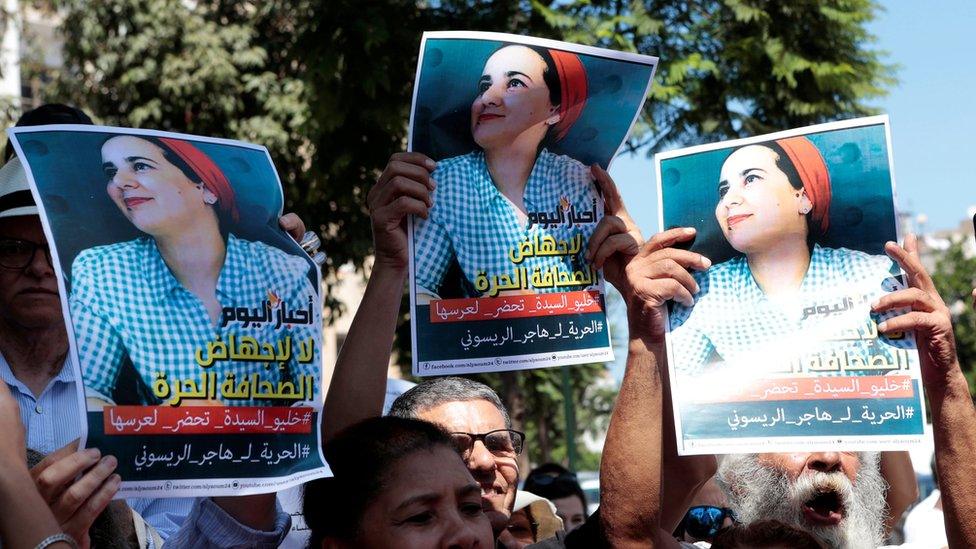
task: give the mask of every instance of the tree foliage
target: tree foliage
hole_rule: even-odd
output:
[[[664,147],[736,137],[869,113],[867,102],[891,83],[892,67],[883,63],[865,27],[877,8],[871,0],[799,0],[781,3],[768,0],[688,0],[684,1],[560,0],[479,1],[475,0],[328,0],[47,0],[46,5],[63,13],[64,63],[45,99],[78,104],[103,123],[244,139],[268,146],[286,191],[286,207],[320,230],[331,270],[351,261],[361,268],[372,247],[364,196],[392,153],[404,148],[412,86],[421,32],[425,30],[470,29],[521,33],[656,55],[662,58],[655,84],[629,146],[652,153]],[[486,376],[507,398],[530,435],[553,441],[535,459],[564,457],[559,369]],[[602,367],[573,369],[573,395],[579,404],[604,371]],[[609,403],[581,408],[579,425],[593,425],[609,413]],[[401,348],[401,360],[409,360],[409,349]]]

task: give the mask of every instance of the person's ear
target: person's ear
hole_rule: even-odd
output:
[[[202,190],[203,195],[203,199],[206,204],[212,205],[217,204],[218,198],[215,194],[205,187],[203,187]]]
[[[545,122],[547,126],[552,126],[558,123],[561,119],[561,115],[559,112],[559,106],[557,105],[550,108],[550,115]]]
[[[809,213],[813,208],[813,204],[804,191],[800,190],[797,194],[798,200],[798,213],[801,215],[805,215]]]

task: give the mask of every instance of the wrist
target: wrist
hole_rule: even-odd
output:
[[[942,400],[959,398],[967,401],[971,400],[968,383],[957,362],[955,363],[942,375],[937,376],[935,380],[931,381],[926,380],[925,388],[930,398]]]

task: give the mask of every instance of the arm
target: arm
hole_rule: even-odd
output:
[[[695,232],[687,229],[673,229],[657,235],[641,246],[640,235],[623,205],[618,192],[605,171],[594,168],[594,174],[603,189],[607,211],[590,242],[587,257],[604,270],[607,280],[620,290],[627,304],[630,340],[627,366],[606,439],[601,466],[601,498],[600,519],[607,541],[614,546],[646,546],[650,544],[671,545],[675,543],[669,532],[659,529],[662,517],[662,497],[674,497],[663,491],[661,483],[662,459],[669,459],[664,453],[662,425],[664,375],[660,371],[666,365],[664,350],[665,302],[671,299],[690,305],[697,287],[687,268],[708,268],[707,260],[698,254],[671,248],[675,243],[690,240]],[[684,507],[669,512],[683,516]],[[664,503],[665,508],[673,505],[669,498]],[[679,469],[694,462],[678,463]]]
[[[946,532],[950,547],[976,547],[976,521],[970,520],[976,513],[976,465],[976,410],[973,405],[966,380],[961,370],[956,353],[950,313],[920,261],[915,236],[908,235],[903,247],[891,242],[886,245],[886,252],[897,261],[907,275],[910,288],[882,296],[872,307],[877,312],[910,307],[911,311],[886,321],[878,326],[880,333],[914,330],[919,351],[923,384],[929,400],[935,441],[936,459],[939,472]]]
[[[420,153],[399,153],[394,155],[367,198],[371,216],[374,244],[374,263],[364,296],[338,357],[325,405],[328,414],[327,421],[323,421],[323,443],[328,441],[344,428],[363,419],[380,415],[384,401],[386,377],[403,290],[409,264],[406,224],[408,214],[427,218],[434,183],[429,174],[436,167],[433,161]]]
[[[919,493],[915,472],[908,451],[898,452],[881,452],[880,472],[889,485],[886,495],[886,502],[889,514],[885,524],[885,532],[887,536],[899,522],[906,509],[918,499]]]
[[[28,549],[34,547],[44,539],[61,531],[57,521],[36,489],[26,465],[26,455],[24,429],[20,421],[19,409],[5,382],[0,381],[0,434],[0,487],[0,539],[5,546],[14,549]],[[50,546],[59,549],[70,547],[67,543],[60,542]]]

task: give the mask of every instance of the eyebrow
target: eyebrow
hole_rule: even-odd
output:
[[[505,77],[510,77],[520,75],[526,78],[531,81],[534,81],[530,76],[522,72],[518,71],[509,71],[505,73]]]
[[[404,501],[395,508],[394,513],[415,504],[423,504],[436,501],[441,498],[440,494],[432,492],[414,496]],[[466,497],[473,494],[480,494],[481,490],[480,486],[476,484],[468,484],[456,490],[456,496],[459,498]]]
[[[744,176],[748,174],[748,172],[755,171],[760,171],[764,173],[768,173],[764,169],[760,168],[748,168],[740,172],[740,176]]]
[[[125,160],[130,163],[133,163],[141,160],[150,162],[154,164],[158,164],[158,162],[152,159],[144,157],[138,156],[130,156],[125,158]]]

